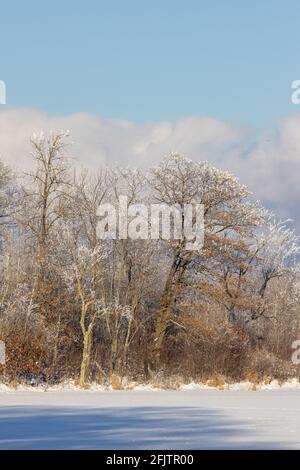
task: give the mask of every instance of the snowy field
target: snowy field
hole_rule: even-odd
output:
[[[78,391],[74,390],[50,391],[18,391],[0,392],[0,449],[7,449],[251,449],[300,449],[300,390],[278,390],[253,392],[245,391],[216,391],[212,390],[192,391]]]

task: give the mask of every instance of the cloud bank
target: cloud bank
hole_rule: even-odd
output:
[[[174,121],[165,121],[140,124],[127,121],[103,119],[96,115],[80,113],[67,116],[50,116],[37,110],[27,109],[12,109],[4,108],[0,113],[0,159],[19,169],[28,169],[31,164],[29,138],[33,132],[62,129],[70,129],[73,144],[69,151],[76,159],[79,165],[94,169],[104,164],[112,165],[116,164],[146,167],[155,164],[172,151],[181,153],[196,161],[206,160],[237,175],[262,202],[276,211],[281,218],[290,217],[294,219],[300,234],[300,211],[297,204],[300,199],[300,114],[289,115],[281,120],[275,129],[261,132],[258,136],[246,129],[208,117],[189,117]]]

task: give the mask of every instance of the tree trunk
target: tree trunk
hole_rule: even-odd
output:
[[[177,251],[175,255],[164,289],[161,300],[160,304],[160,308],[156,322],[155,338],[153,348],[153,358],[156,363],[158,359],[160,354],[160,352],[168,324],[169,312],[170,306],[175,299],[177,287],[180,281],[183,270],[182,259],[180,255],[180,251]]]
[[[80,377],[79,385],[84,388],[88,381],[90,365],[91,348],[92,342],[92,328],[90,328],[91,324],[88,329],[86,331],[84,335],[83,343],[82,360],[81,362]]]

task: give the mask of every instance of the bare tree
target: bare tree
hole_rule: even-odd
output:
[[[68,159],[65,155],[67,132],[51,132],[47,135],[43,134],[35,135],[31,138],[31,142],[33,149],[32,155],[35,163],[35,171],[27,175],[29,179],[28,185],[22,187],[23,195],[23,203],[22,210],[18,217],[19,222],[30,231],[30,234],[37,246],[37,267],[36,300],[39,305],[41,315],[45,317],[47,308],[46,307],[47,301],[45,300],[47,289],[46,277],[47,273],[47,264],[49,261],[49,248],[51,235],[56,228],[65,211],[69,191],[70,179]]]

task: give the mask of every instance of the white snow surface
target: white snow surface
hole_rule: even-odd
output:
[[[38,389],[9,389],[2,386],[0,393],[0,449],[198,449],[300,449],[300,391],[296,384],[268,390],[251,391],[242,389],[221,391],[189,385],[183,390],[170,391],[144,390],[117,391],[93,389],[82,391],[69,388],[44,390]]]

